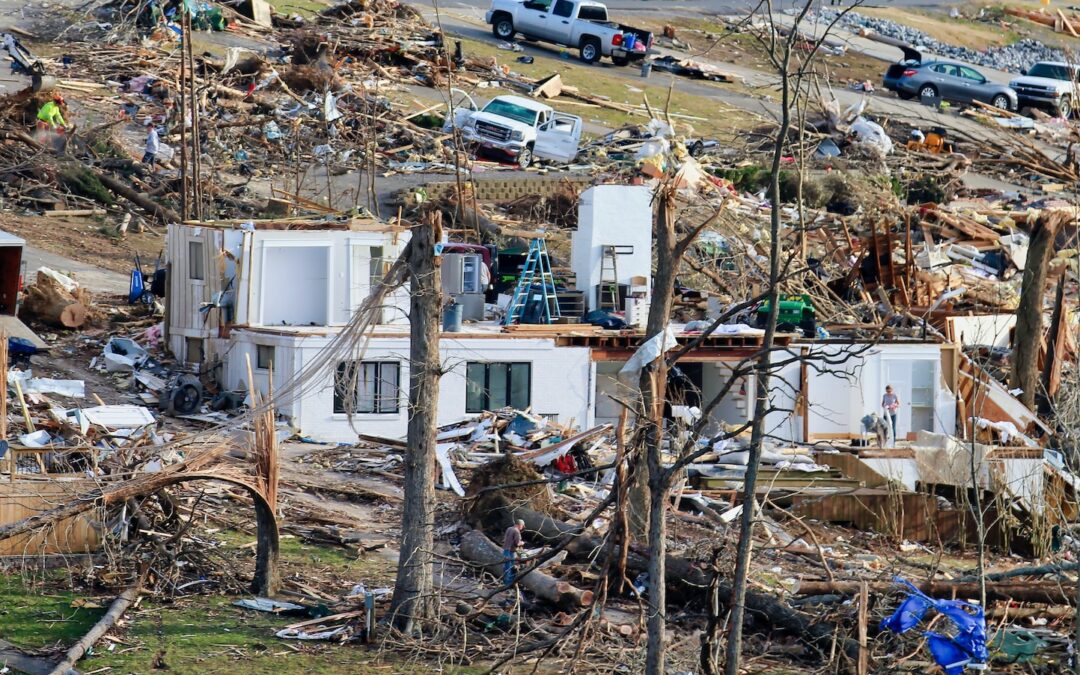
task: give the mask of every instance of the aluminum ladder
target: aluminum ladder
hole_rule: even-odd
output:
[[[528,254],[504,320],[504,325],[520,324],[524,318],[529,301],[542,297],[541,323],[551,324],[553,318],[561,316],[555,289],[555,284],[545,240],[540,237],[530,240]],[[538,283],[540,288],[538,295],[533,289]]]

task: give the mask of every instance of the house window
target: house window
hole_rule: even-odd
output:
[[[390,414],[399,412],[400,386],[400,363],[395,361],[340,362],[335,373],[334,390],[334,413]]]
[[[531,392],[531,364],[527,362],[495,363],[469,362],[466,369],[466,413],[478,413],[488,410],[496,410],[510,406],[517,409],[525,409],[530,406]]]
[[[188,241],[189,280],[205,280],[204,256],[203,252],[204,248],[203,242],[199,241]]]
[[[268,370],[271,368],[274,361],[275,353],[275,347],[267,345],[256,345],[256,367],[260,370]]]

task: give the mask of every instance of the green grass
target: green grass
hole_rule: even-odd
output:
[[[323,2],[319,0],[273,0],[269,3],[277,13],[287,15],[298,14],[306,18],[309,18],[335,3]]]
[[[84,596],[72,592],[60,590],[55,577],[39,584],[29,585],[19,575],[0,576],[0,638],[23,648],[36,649],[62,643],[67,644],[84,635],[103,613],[104,609],[72,608],[72,602]]]
[[[374,584],[391,585],[397,569],[393,561],[378,551],[368,552],[357,557],[345,548],[333,546],[319,546],[308,544],[295,536],[284,534],[280,538],[279,560],[284,574],[294,569],[300,573],[304,570],[317,570],[322,573],[350,579],[354,583],[362,581],[370,587]],[[229,547],[236,549],[244,548],[253,557],[254,547],[249,545],[256,540],[254,535],[233,531],[225,531],[214,534]]]
[[[432,671],[428,664],[413,665],[394,652],[379,652],[376,646],[279,640],[274,634],[287,624],[301,620],[241,609],[231,604],[240,596],[208,595],[184,597],[173,602],[148,596],[125,616],[120,627],[109,633],[122,642],[100,641],[94,654],[80,663],[83,672],[109,667],[111,673],[151,673],[163,663],[174,673],[354,673],[361,675],[380,673],[419,673]],[[72,591],[67,577],[55,572],[43,582],[33,586],[17,575],[0,576],[0,638],[23,648],[64,647],[81,638],[104,613],[115,595],[87,595]],[[395,564],[376,550],[357,557],[344,548],[313,546],[287,534],[281,539],[280,574],[310,583],[331,595],[346,594],[357,581],[370,587],[393,585]],[[217,532],[227,559],[231,553],[240,563],[250,563],[254,548],[244,547],[255,539],[242,531]],[[96,608],[73,608],[71,603],[85,598],[101,606]],[[485,671],[479,668],[441,671],[463,675]]]

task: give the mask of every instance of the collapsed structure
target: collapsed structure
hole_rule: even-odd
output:
[[[1013,568],[1009,554],[1052,559],[1073,544],[1078,497],[1068,404],[1076,400],[1074,214],[1055,194],[1077,179],[1075,164],[1053,160],[1055,145],[1076,140],[1071,124],[1044,123],[1033,138],[1010,136],[991,154],[984,138],[917,139],[903,121],[877,124],[829,104],[796,138],[798,168],[783,172],[780,204],[766,200],[768,147],[731,148],[686,136],[649,106],[626,106],[561,84],[517,76],[494,59],[454,55],[414,11],[391,2],[346,2],[307,23],[278,15],[270,26],[290,31],[290,61],[187,56],[178,69],[196,95],[191,122],[172,120],[176,97],[120,59],[101,76],[127,79],[121,99],[173,128],[164,138],[184,148],[180,161],[158,172],[106,154],[124,151],[124,140],[93,133],[58,149],[11,126],[2,149],[21,200],[63,212],[125,202],[123,222],[163,223],[164,256],[149,288],[134,284],[125,309],[92,298],[64,273],[41,270],[21,296],[10,274],[20,265],[5,246],[0,301],[6,335],[50,346],[14,320],[13,296],[62,298],[21,312],[41,332],[89,328],[76,356],[117,386],[115,402],[83,407],[80,382],[28,372],[44,362],[14,363],[0,421],[6,482],[1,484],[0,554],[108,552],[108,586],[122,587],[119,614],[143,591],[186,597],[211,584],[228,591],[252,588],[244,609],[312,614],[274,630],[279,639],[371,640],[385,595],[336,575],[321,589],[280,570],[278,532],[360,556],[399,540],[400,474],[411,461],[412,298],[404,282],[417,229],[445,221],[434,244],[442,328],[437,333],[440,370],[436,420],[437,551],[447,557],[437,588],[446,618],[438,639],[455,646],[450,661],[499,663],[520,653],[497,634],[517,622],[538,635],[530,650],[558,644],[584,624],[606,632],[617,658],[592,645],[584,652],[640,671],[639,602],[657,582],[670,588],[673,627],[714,632],[727,599],[736,519],[754,513],[762,584],[748,596],[761,646],[787,639],[764,668],[799,667],[822,658],[831,639],[856,662],[911,627],[897,620],[871,626],[893,612],[886,571],[890,556],[927,612],[938,595],[985,596],[987,617],[1023,610],[1030,626],[1000,626],[1010,640],[1040,634],[1044,663],[1063,664],[1059,623],[1041,630],[1037,620],[1067,615],[1076,596],[1061,589],[1076,564]],[[560,97],[646,119],[587,142],[547,168],[588,158],[589,165],[545,179],[509,177],[458,147],[454,119],[423,119],[443,104],[407,113],[379,92],[405,80],[452,91],[451,84],[485,82],[557,102]],[[642,476],[650,413],[641,407],[643,374],[666,371],[666,396],[657,407],[660,462],[678,476],[659,513],[676,524],[666,580],[649,579],[650,548],[632,537],[630,481]],[[490,581],[506,573],[499,539],[518,518],[536,552],[515,579],[534,601],[522,621],[488,603],[521,599]],[[953,178],[971,168],[1045,191],[1038,199],[973,188],[956,195]],[[454,169],[453,182],[425,178],[397,195],[397,217],[375,185],[389,173]],[[672,230],[689,239],[679,260],[663,260],[660,193],[673,195]],[[385,540],[372,545],[362,523],[355,502],[395,509]],[[774,289],[768,282],[769,218],[778,213],[786,273]],[[256,535],[250,552],[215,560],[220,528]],[[973,548],[1003,569],[970,581]],[[769,387],[760,391],[755,366],[765,347],[773,353]],[[758,457],[751,434],[758,399],[767,410]],[[253,2],[251,21],[234,18],[253,35],[271,30]],[[33,88],[4,99],[10,111],[38,102]],[[551,112],[574,142],[583,118]],[[767,330],[770,291],[778,291],[776,335]],[[1005,638],[967,660],[1003,658]],[[908,553],[952,554],[940,567]],[[351,170],[360,176],[345,192],[334,177]],[[147,39],[167,44],[174,38],[156,25]],[[463,638],[480,628],[495,649]],[[115,48],[146,60],[145,46]],[[85,44],[73,56],[99,65]],[[84,304],[78,326],[61,320]],[[900,405],[882,406],[887,386]],[[222,482],[196,492],[182,485]]]

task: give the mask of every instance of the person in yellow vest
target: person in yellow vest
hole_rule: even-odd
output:
[[[37,113],[37,128],[43,130],[52,130],[63,129],[66,125],[62,112],[65,102],[61,94],[57,93],[53,95],[52,99],[44,104]]]

